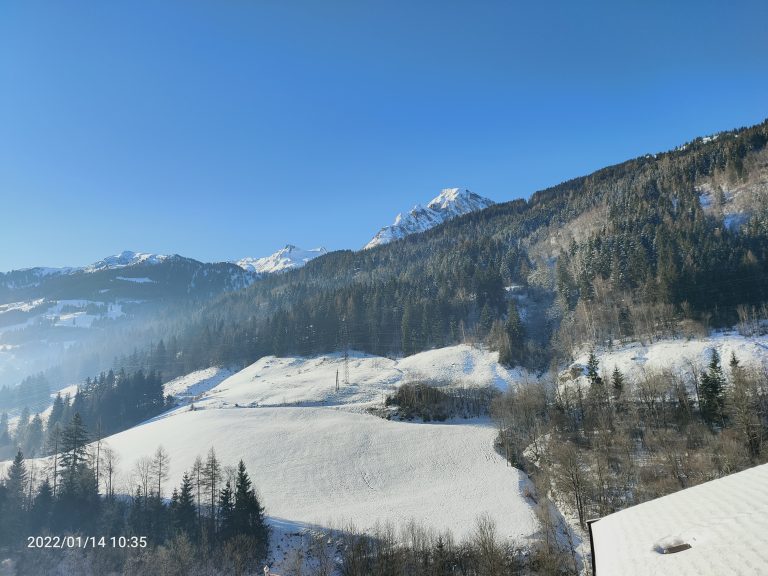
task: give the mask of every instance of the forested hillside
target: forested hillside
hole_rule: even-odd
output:
[[[359,252],[339,251],[317,258],[301,269],[261,280],[243,291],[225,294],[172,329],[174,354],[158,366],[154,350],[138,362],[168,374],[231,361],[242,365],[266,354],[314,354],[348,347],[382,355],[406,354],[468,340],[485,340],[502,352],[502,361],[543,368],[554,358],[568,355],[573,344],[635,336],[647,336],[733,324],[768,300],[768,204],[764,201],[768,192],[768,123],[695,140],[670,152],[637,158],[533,194],[529,200],[515,200],[460,217],[428,231],[385,245]]]

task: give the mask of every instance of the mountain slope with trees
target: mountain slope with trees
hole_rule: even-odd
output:
[[[575,343],[672,333],[686,322],[705,327],[732,325],[768,301],[768,208],[757,200],[765,197],[768,178],[768,121],[758,125],[695,140],[670,152],[636,158],[536,193],[528,200],[516,200],[464,215],[422,233],[366,250],[333,252],[309,262],[304,268],[264,279],[242,291],[225,294],[189,316],[173,331],[181,358],[194,358],[198,368],[228,362],[246,364],[266,354],[315,354],[349,347],[381,355],[403,355],[468,340],[487,340],[507,362],[542,368],[554,359],[568,356]],[[731,189],[743,189],[754,205],[737,227],[707,209],[701,191],[715,189],[725,198]]]

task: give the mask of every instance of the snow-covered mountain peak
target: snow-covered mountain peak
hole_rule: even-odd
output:
[[[126,250],[116,255],[109,256],[103,259],[81,269],[86,272],[94,272],[107,269],[115,269],[138,265],[139,264],[148,264],[152,265],[161,263],[170,257],[167,255],[162,255],[129,251]]]
[[[466,189],[456,188],[447,188],[442,190],[439,195],[429,202],[428,208],[436,210],[452,210],[464,213],[490,206],[493,202],[482,197]]]
[[[398,214],[393,224],[381,229],[365,247],[367,249],[399,239],[413,233],[422,232],[458,216],[491,206],[494,202],[466,189],[458,188],[447,188],[442,190],[440,194],[434,198],[424,207],[418,204],[407,214]]]
[[[265,274],[285,271],[293,268],[297,268],[302,266],[311,260],[328,252],[324,247],[305,250],[291,244],[288,245],[269,256],[260,258],[247,257],[233,263],[247,271],[261,274]]]

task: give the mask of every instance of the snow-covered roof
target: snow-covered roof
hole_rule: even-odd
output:
[[[708,574],[720,576],[768,575],[768,463],[730,476],[715,480],[617,512],[591,523],[596,576],[646,576],[666,574],[681,576],[698,576]]]

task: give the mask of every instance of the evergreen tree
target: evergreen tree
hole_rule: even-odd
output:
[[[19,449],[7,473],[7,478],[5,484],[7,491],[7,502],[9,502],[12,509],[17,509],[20,511],[24,509],[27,480],[27,473],[23,453]]]
[[[234,528],[234,497],[230,481],[228,480],[219,495],[219,535],[222,540],[226,540],[235,534]]]
[[[44,435],[43,424],[42,419],[38,413],[32,419],[27,427],[26,433],[22,447],[26,454],[31,457],[35,457],[42,452]]]
[[[16,426],[14,437],[15,445],[19,447],[25,444],[27,429],[30,418],[30,410],[26,405],[22,411]]]
[[[54,507],[53,522],[56,527],[64,529],[78,527],[84,530],[92,526],[97,518],[100,505],[97,482],[94,470],[89,466],[87,448],[88,434],[79,413],[75,413],[70,423],[62,433],[59,474],[62,478],[57,484],[57,499]]]
[[[0,416],[0,459],[7,459],[11,454],[10,448],[11,444],[11,440],[9,432],[8,417],[7,413],[3,412]]]
[[[191,538],[196,538],[198,533],[197,524],[197,514],[194,499],[194,492],[192,480],[186,471],[182,478],[182,482],[178,494],[173,521],[175,529],[185,533]]]
[[[702,416],[706,422],[712,425],[724,425],[724,417],[725,397],[724,393],[725,381],[720,363],[720,357],[715,348],[712,348],[711,357],[708,370],[703,373],[701,377],[700,394],[701,405],[700,409]]]
[[[587,364],[587,377],[589,381],[592,386],[602,384],[602,379],[599,375],[599,362],[593,350],[590,353]]]
[[[63,430],[60,449],[61,455],[61,466],[68,473],[74,474],[77,469],[87,461],[87,444],[89,439],[87,431],[79,412],[76,412],[68,426]]]
[[[623,375],[616,365],[612,374],[612,379],[611,383],[612,387],[612,394],[614,402],[618,405],[621,404],[621,399],[622,399],[625,387],[625,380]]]
[[[243,534],[253,537],[257,543],[258,557],[263,557],[266,553],[268,542],[268,529],[264,516],[264,510],[257,497],[244,463],[240,460],[236,477],[234,509],[232,513],[232,519],[233,529],[236,534]]]
[[[32,504],[30,518],[31,528],[35,531],[39,531],[49,528],[54,499],[53,492],[49,479],[45,478],[38,489],[37,493]]]
[[[46,428],[47,430],[51,431],[56,424],[62,422],[65,410],[65,403],[60,393],[57,393],[55,398],[47,421]]]
[[[26,504],[25,500],[28,477],[23,454],[19,449],[7,473],[5,484],[5,502],[2,521],[7,532],[10,541],[16,541],[23,537],[26,517]]]

